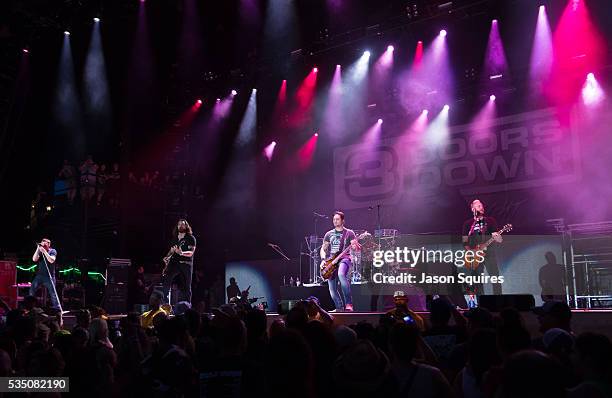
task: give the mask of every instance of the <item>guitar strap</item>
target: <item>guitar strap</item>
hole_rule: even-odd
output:
[[[347,234],[347,229],[345,228],[344,227],[343,232],[341,238],[341,242],[340,246],[338,250],[338,253],[341,253],[345,248],[345,242]]]

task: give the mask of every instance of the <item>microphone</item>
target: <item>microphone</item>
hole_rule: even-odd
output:
[[[313,216],[314,214],[317,217],[324,218],[326,219],[330,217],[326,215],[325,215],[315,212],[313,212]]]

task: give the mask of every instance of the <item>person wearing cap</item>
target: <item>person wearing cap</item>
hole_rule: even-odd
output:
[[[408,307],[408,297],[404,291],[399,290],[394,292],[394,296],[393,296],[395,307],[387,312],[386,315],[391,317],[397,321],[409,323],[414,323],[422,332],[424,329],[424,322],[422,317],[410,309]]]

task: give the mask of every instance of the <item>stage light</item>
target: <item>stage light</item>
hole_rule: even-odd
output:
[[[382,124],[383,122],[383,120],[379,118],[378,120],[378,124]]]
[[[498,23],[498,20],[497,19],[493,19],[492,22],[494,24]]]
[[[369,50],[368,52],[367,49],[363,54],[364,57],[369,58],[371,54]]]
[[[316,137],[318,137],[318,132],[315,132],[314,135]]]
[[[318,72],[318,68],[316,67],[314,67],[313,70],[314,73],[317,73]]]
[[[540,5],[539,8],[539,12],[544,12],[545,10],[545,5]]]
[[[490,95],[489,99],[491,100],[489,101],[494,101],[496,100],[496,96],[494,95]]]
[[[600,102],[605,98],[605,94],[602,88],[596,79],[594,73],[587,73],[587,77],[582,89],[582,97],[585,105],[594,105]]]
[[[195,102],[199,105],[200,105],[204,102],[200,99],[199,99]]]
[[[46,211],[49,212],[53,209],[52,208],[51,206],[46,206]]]
[[[337,64],[336,67],[338,69],[342,68],[341,67],[341,65]]]
[[[497,74],[493,75],[491,75],[490,74],[489,79],[492,80],[498,79],[503,77],[503,74]]]
[[[272,141],[271,145],[272,144],[274,146],[278,145],[277,144],[276,141]]]
[[[100,22],[100,18],[96,17],[94,17],[93,20],[94,22],[99,23]]]
[[[254,87],[252,90],[253,93],[256,93],[257,91],[256,87],[255,89]]]
[[[428,114],[428,110],[426,109],[425,108],[422,112],[422,114],[427,115]]]
[[[68,31],[64,31],[64,35],[66,36],[70,36],[70,32]]]
[[[390,44],[387,48],[388,53],[389,52],[393,52],[394,51],[394,47],[391,45]]]
[[[219,98],[217,98],[216,101],[218,103],[222,100]]]
[[[232,90],[231,92],[232,96],[236,96],[238,94],[236,90]]]
[[[27,53],[25,54],[29,53],[29,50],[27,48],[23,48],[25,49],[22,49],[23,53]]]
[[[443,109],[444,111],[448,111],[450,108],[450,106],[448,105],[444,105]]]
[[[443,30],[440,31],[440,36],[442,37],[446,37],[447,35],[447,31],[443,29]]]

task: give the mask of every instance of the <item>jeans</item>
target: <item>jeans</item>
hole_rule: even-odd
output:
[[[499,266],[495,255],[489,255],[485,257],[485,261],[475,270],[471,270],[464,272],[468,275],[478,276],[486,270],[490,276],[500,276]],[[474,283],[476,284],[466,286],[466,290],[467,292],[475,294],[479,296],[484,294],[484,287],[482,283]],[[498,283],[492,283],[492,295],[502,295],[502,285]]]
[[[352,304],[351,287],[348,274],[351,266],[351,261],[349,258],[345,258],[340,261],[338,270],[334,273],[333,277],[328,280],[328,285],[331,297],[335,304],[335,308],[339,310],[344,309],[345,305]],[[338,290],[338,283],[339,281],[343,298]]]
[[[52,282],[48,275],[41,274],[37,274],[33,280],[30,288],[29,295],[34,296],[40,285],[44,285],[46,288],[49,295],[51,299],[52,308],[59,309],[59,304],[58,299],[56,295],[56,291],[54,289],[55,279],[54,277]]]
[[[182,301],[187,301],[191,303],[192,289],[191,291],[193,265],[186,263],[173,262],[169,265],[164,280],[162,290],[164,303],[168,303],[168,295],[172,284],[176,277],[178,279],[179,295],[177,302]]]

